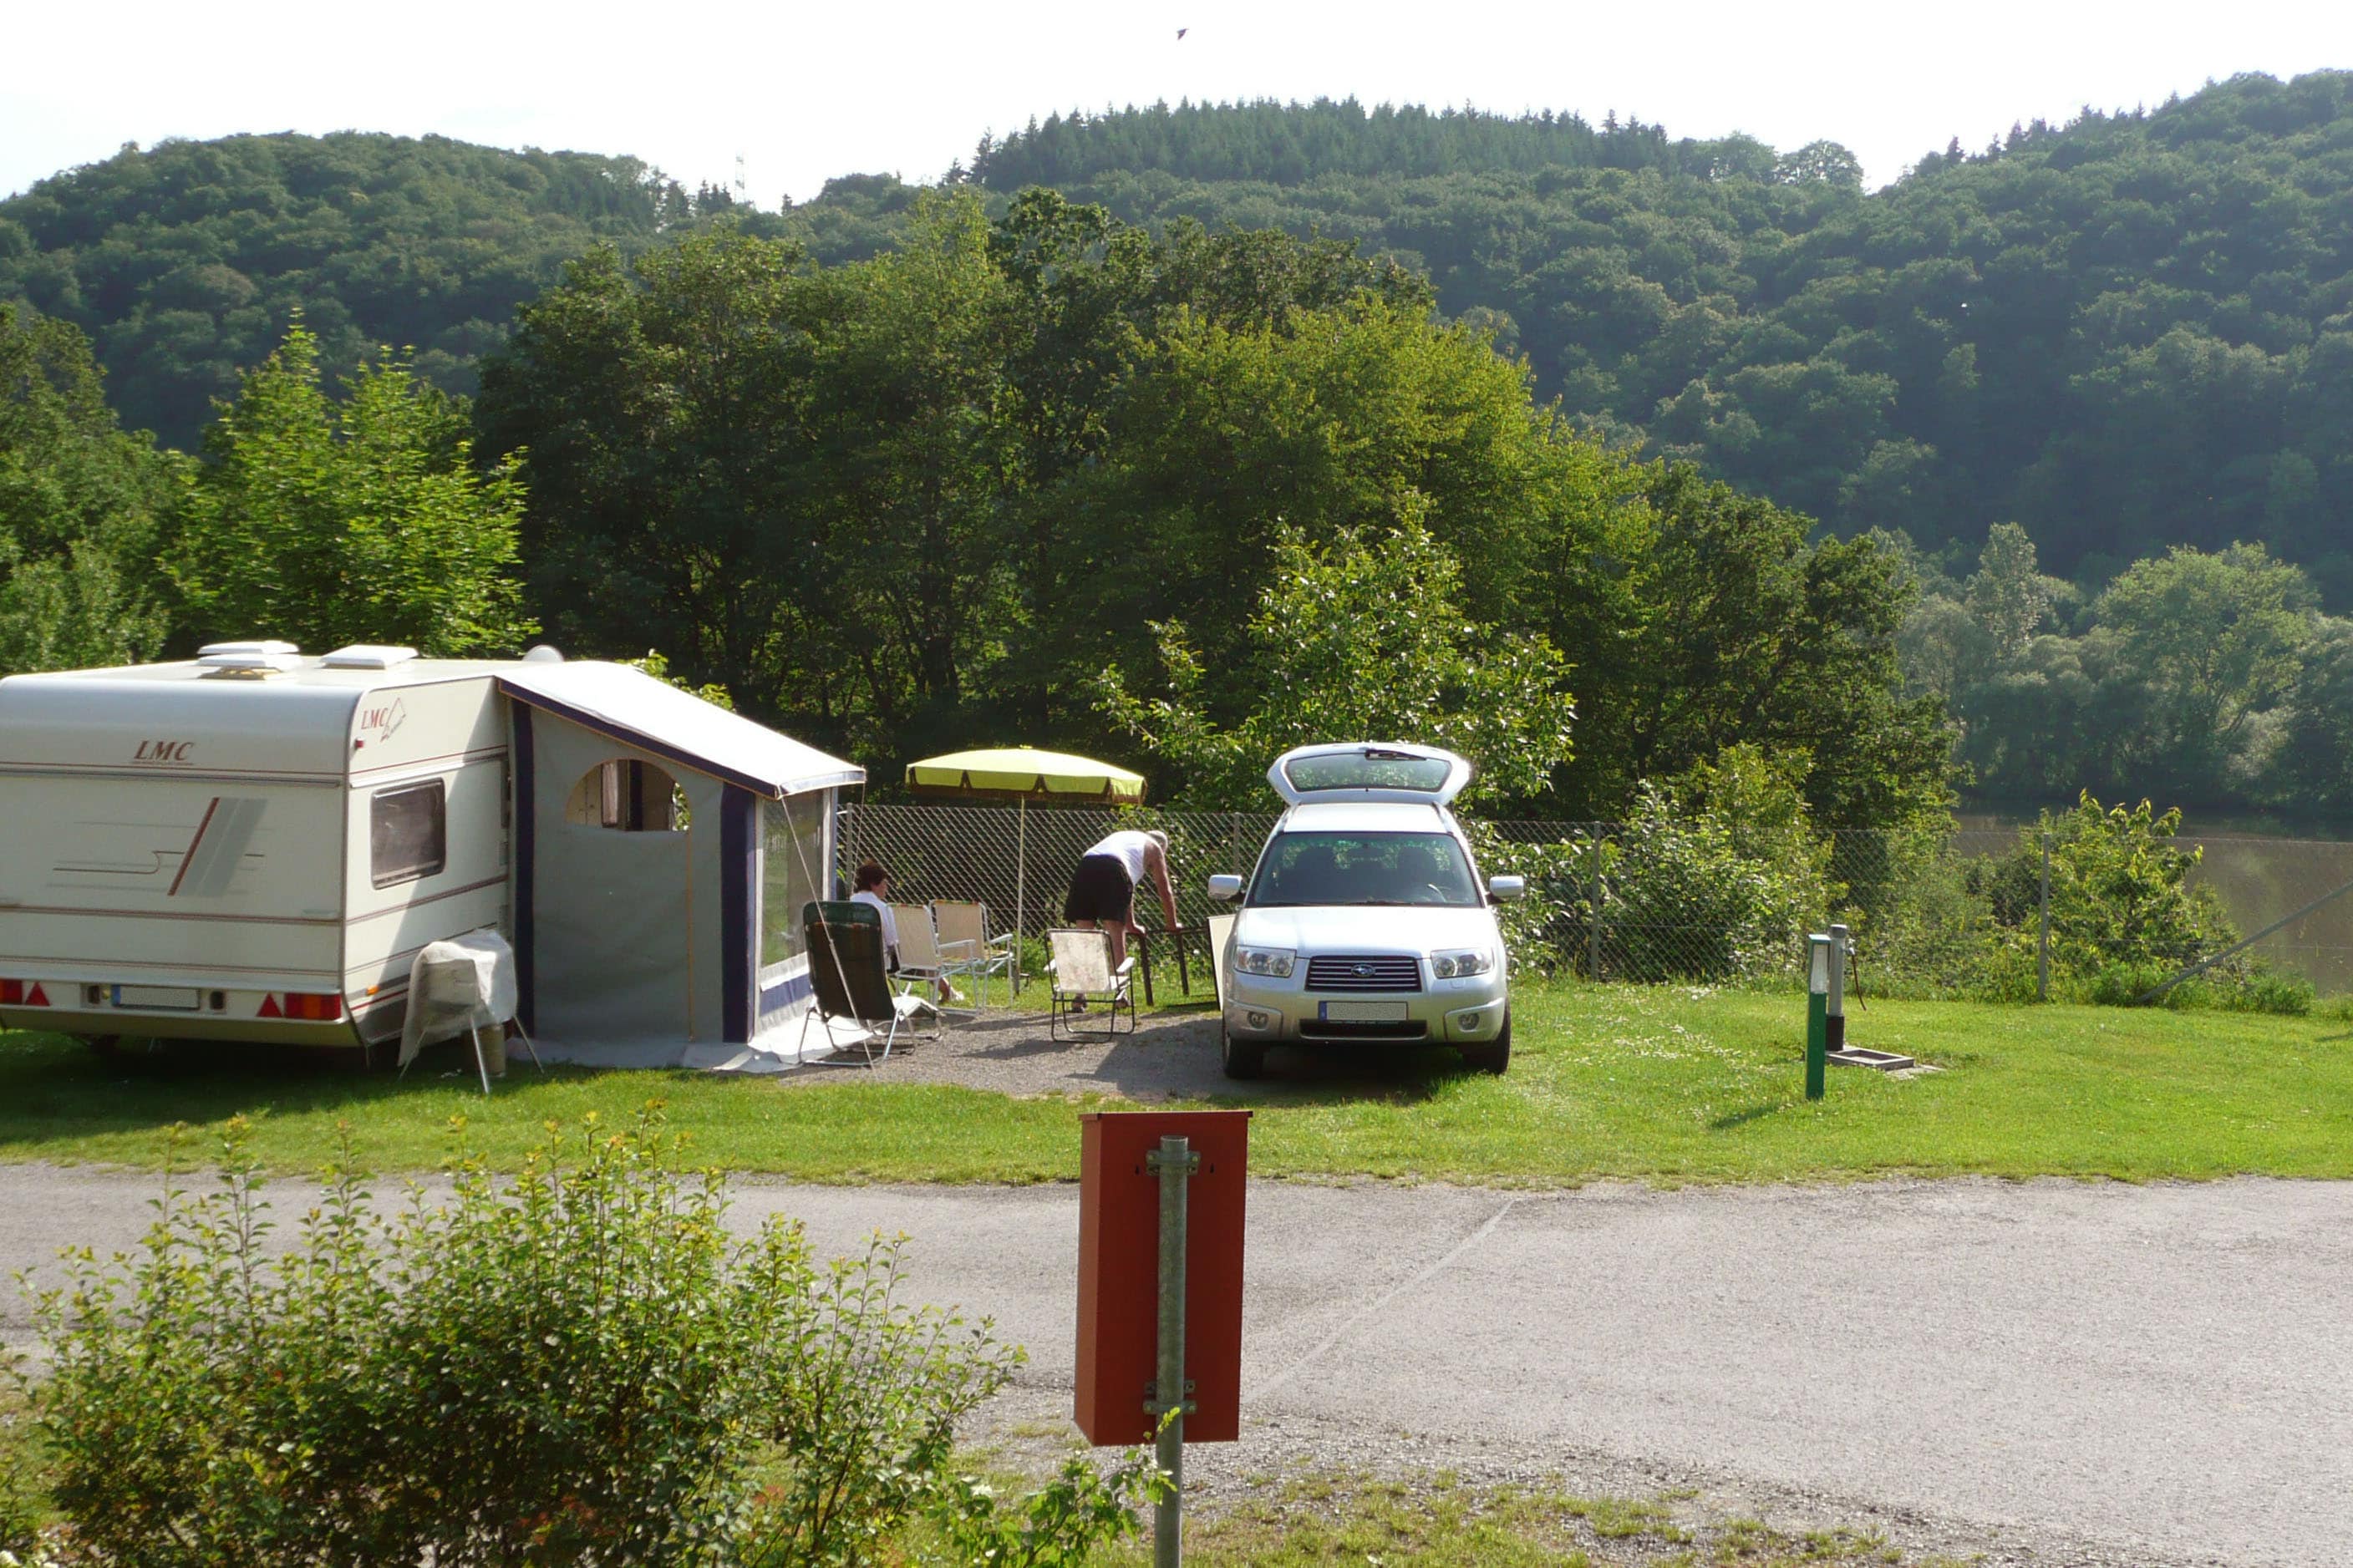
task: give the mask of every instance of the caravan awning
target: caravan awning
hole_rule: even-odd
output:
[[[834,758],[622,664],[581,661],[502,667],[495,674],[501,687],[512,699],[770,798],[865,782],[863,768]]]

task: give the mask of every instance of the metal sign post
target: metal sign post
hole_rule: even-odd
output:
[[[1181,1562],[1183,1445],[1239,1440],[1243,1246],[1246,1219],[1248,1111],[1088,1113],[1082,1117],[1075,1413],[1082,1432],[1097,1447],[1150,1443],[1172,1489],[1155,1507],[1155,1568]]]
[[[1188,1184],[1200,1163],[1184,1135],[1163,1136],[1156,1150],[1146,1155],[1146,1166],[1157,1172],[1159,1186],[1156,1376],[1145,1411],[1156,1421],[1155,1462],[1169,1482],[1155,1509],[1155,1568],[1180,1568],[1182,1558],[1182,1502],[1184,1418],[1193,1406],[1191,1384],[1185,1379],[1186,1262]]]
[[[1805,1059],[1805,1096],[1810,1100],[1819,1100],[1824,1096],[1826,1073],[1828,1011],[1831,982],[1831,937],[1824,933],[1810,933],[1809,994],[1808,1026]]]

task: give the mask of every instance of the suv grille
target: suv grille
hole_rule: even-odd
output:
[[[1367,956],[1325,955],[1310,959],[1304,985],[1308,991],[1345,992],[1419,992],[1422,989],[1419,961],[1412,956]]]

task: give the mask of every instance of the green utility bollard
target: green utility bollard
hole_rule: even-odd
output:
[[[1824,1096],[1833,939],[1826,933],[1810,933],[1810,942],[1808,1028],[1805,1064],[1805,1091],[1808,1100],[1819,1100]]]

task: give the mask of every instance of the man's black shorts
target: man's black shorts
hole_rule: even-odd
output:
[[[1113,856],[1088,856],[1082,858],[1071,878],[1064,905],[1064,919],[1071,921],[1093,921],[1107,923],[1128,923],[1131,918],[1134,888],[1124,862]]]

